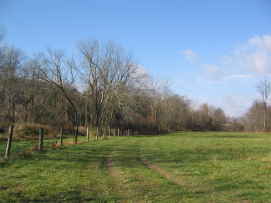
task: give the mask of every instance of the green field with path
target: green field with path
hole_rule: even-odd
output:
[[[10,161],[0,161],[0,202],[129,202],[271,202],[271,135],[265,134],[214,132],[182,132],[165,135],[153,136],[111,137],[105,140],[86,142],[86,137],[80,137],[80,141],[84,143],[56,148],[52,148],[49,144],[44,152],[31,151],[23,152],[32,145],[27,142],[16,142],[13,146],[12,155]],[[3,151],[5,143],[0,142],[0,150]],[[21,149],[16,152],[16,148]]]

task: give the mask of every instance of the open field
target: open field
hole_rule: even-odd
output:
[[[12,160],[0,163],[0,202],[271,202],[271,135],[265,134],[228,133],[212,132],[208,133],[192,132],[185,132],[161,136],[113,137],[107,140],[67,146],[55,149],[50,149],[41,153],[36,152],[13,156]],[[13,148],[27,146],[27,143],[17,144]],[[0,149],[3,150],[3,143],[1,143]]]

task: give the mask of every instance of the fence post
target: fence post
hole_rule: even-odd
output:
[[[75,143],[76,145],[78,140],[78,136],[79,130],[78,132],[79,128],[78,130],[79,126],[77,124],[75,135]]]
[[[43,151],[43,142],[44,132],[43,128],[39,128],[39,140],[38,149],[39,151]]]
[[[5,157],[3,158],[8,159],[10,154],[12,141],[14,126],[15,125],[10,125],[9,130],[9,136],[7,142],[5,154]]]
[[[118,136],[120,136],[120,132],[118,127]]]
[[[96,140],[98,140],[99,132],[99,128],[97,126],[96,133]]]
[[[80,114],[76,112],[75,111],[75,116],[74,120],[75,120],[76,129],[73,130],[75,130],[74,135],[74,144],[77,144],[79,129],[79,122],[78,122],[80,118]]]
[[[61,126],[60,131],[60,146],[64,145],[63,144],[63,128]]]
[[[87,139],[88,143],[90,139],[89,132],[89,126],[87,126]]]
[[[105,135],[106,131],[104,127],[102,127],[102,139],[104,140],[105,139]]]

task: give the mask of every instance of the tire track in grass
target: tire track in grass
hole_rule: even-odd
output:
[[[169,171],[150,161],[143,156],[142,152],[141,150],[140,157],[140,161],[148,168],[161,176],[161,178],[163,178],[171,183],[175,184],[176,186],[180,188],[184,191],[185,195],[190,196],[191,196],[192,193],[194,197],[198,196],[199,194],[204,195],[213,191],[209,187],[209,185],[203,184],[198,185],[193,184],[193,181],[192,181],[188,178],[178,174],[179,175],[176,175],[173,173]]]
[[[109,157],[108,159],[107,157],[106,163],[108,170],[109,174],[115,179],[121,179],[121,174],[120,170],[119,170],[115,167],[113,165],[113,161],[111,157]]]
[[[164,169],[153,163],[152,163],[146,159],[142,157],[142,151],[140,154],[140,158],[139,158],[142,163],[148,168],[154,171],[164,178],[168,180],[170,182],[183,187],[187,187],[186,186],[183,180],[182,180],[178,177],[177,177]]]
[[[172,202],[180,202],[185,192],[183,188],[162,176],[148,167],[143,162],[140,155],[140,140],[132,139],[123,139],[121,143],[115,144],[115,143],[110,146],[110,154],[105,155],[104,165],[107,169],[110,181],[110,193],[115,196],[115,202],[126,202],[128,203],[133,202],[139,203],[152,202],[168,202],[168,200],[172,200]]]
[[[142,163],[148,168],[154,171],[159,174],[166,179],[171,182],[178,185],[183,187],[185,186],[182,180],[181,180],[177,177],[173,175],[167,171],[161,168],[155,164],[152,163],[145,159],[143,159],[141,158]]]
[[[118,157],[118,163],[121,164],[121,168],[123,172],[123,175],[127,181],[127,185],[131,192],[131,196],[134,202],[168,202],[169,198],[172,202],[179,202],[181,199],[183,193],[183,189],[179,187],[180,186],[171,182],[173,181],[169,181],[162,176],[158,173],[154,173],[152,169],[148,167],[144,163],[141,158],[141,140],[135,139],[127,139],[126,143],[123,144],[119,149],[121,156],[122,158]],[[132,200],[128,202],[133,202]],[[168,189],[171,188],[172,190]]]
[[[106,160],[106,166],[109,174],[112,178],[113,183],[112,188],[113,191],[118,195],[118,199],[117,202],[122,202],[124,203],[129,202],[129,195],[126,194],[129,194],[129,188],[126,186],[125,181],[126,183],[124,176],[123,178],[122,172],[119,168],[115,167],[113,161],[111,154]]]
[[[108,173],[111,177],[112,183],[113,188],[112,189],[113,192],[118,195],[118,200],[117,198],[116,202],[127,203],[134,203],[132,202],[141,203],[146,203],[145,199],[141,196],[139,197],[135,195],[136,191],[134,191],[135,188],[130,184],[130,180],[134,177],[130,175],[125,172],[127,168],[126,164],[127,164],[125,156],[124,158],[122,152],[123,145],[121,146],[114,146],[113,150],[111,152],[107,157],[105,161],[105,164],[107,168],[108,172]],[[137,163],[141,164],[143,163],[139,162]],[[130,159],[128,160],[132,160],[134,159]]]

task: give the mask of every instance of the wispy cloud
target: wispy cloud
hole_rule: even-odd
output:
[[[225,78],[225,73],[219,66],[212,64],[205,64],[203,65],[204,71],[203,76],[208,79],[210,80],[217,81],[221,80]]]
[[[263,36],[258,36],[252,37],[252,38],[248,40],[248,43],[252,46],[256,47],[263,50],[270,51],[271,51],[271,35],[261,35]]]
[[[240,116],[245,113],[257,95],[253,88],[257,82],[263,78],[271,78],[271,34],[254,36],[248,39],[241,44],[230,51],[225,55],[213,59],[214,63],[204,63],[205,59],[198,54],[196,54],[190,49],[183,51],[183,54],[190,63],[193,62],[201,71],[196,72],[201,84],[206,84],[201,88],[205,88],[208,91],[220,91],[226,93],[218,93],[220,99],[213,96],[208,97],[207,99],[201,101],[207,101],[208,103],[222,107],[229,115],[236,116]],[[249,93],[240,93],[240,88],[244,88],[247,84],[252,91]],[[202,60],[195,60],[195,58],[199,58]]]
[[[253,99],[245,97],[235,95],[231,95],[229,96],[225,96],[223,99],[224,102],[221,105],[222,108],[231,116],[236,117],[244,115],[244,114],[251,105]]]
[[[235,75],[230,75],[224,78],[227,79],[246,79],[254,77],[250,74],[237,74]]]
[[[249,39],[247,41],[227,55],[222,57],[222,59],[219,63],[215,64],[199,64],[203,69],[203,75],[206,79],[215,81],[219,80],[242,79],[247,79],[255,77],[267,76],[271,76],[271,35],[264,35],[262,36],[256,36]]]
[[[251,38],[245,43],[241,46],[235,49],[233,53],[229,56],[230,60],[229,66],[230,65],[234,65],[238,67],[239,66],[242,71],[245,72],[253,74],[257,76],[266,75],[266,74],[270,75],[271,73],[271,35],[263,35],[261,36],[255,36]]]
[[[182,54],[189,63],[196,63],[198,60],[198,54],[194,52],[194,51],[190,49],[185,49],[187,50],[184,50],[181,52]]]

